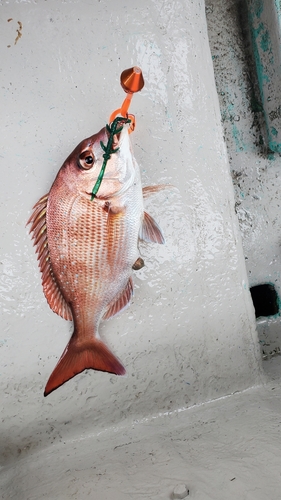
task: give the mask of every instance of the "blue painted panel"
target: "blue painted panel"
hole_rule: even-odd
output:
[[[281,13],[280,2],[277,0],[247,0],[249,17],[249,23],[252,37],[253,49],[260,91],[265,117],[268,139],[268,146],[272,152],[281,152]]]

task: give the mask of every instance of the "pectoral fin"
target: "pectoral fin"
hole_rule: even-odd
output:
[[[142,225],[140,229],[139,235],[139,239],[148,242],[163,244],[165,243],[165,241],[164,237],[160,228],[153,218],[146,212],[144,212],[144,216]]]

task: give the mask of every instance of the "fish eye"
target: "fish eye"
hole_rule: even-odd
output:
[[[78,164],[79,162],[79,167],[85,170],[89,170],[93,165],[95,160],[94,155],[89,151],[84,151],[84,152],[80,154]]]

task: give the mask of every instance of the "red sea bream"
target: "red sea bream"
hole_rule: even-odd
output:
[[[42,275],[43,290],[49,305],[53,311],[68,320],[73,320],[74,330],[70,340],[49,379],[44,392],[45,396],[82,371],[90,368],[120,375],[125,374],[125,369],[101,339],[98,332],[100,321],[112,317],[129,304],[133,293],[132,268],[139,257],[138,244],[139,239],[163,244],[164,240],[160,229],[151,216],[143,210],[143,196],[159,189],[155,186],[142,189],[139,168],[133,155],[128,132],[128,125],[124,125],[121,133],[114,138],[114,147],[120,147],[108,160],[104,176],[96,197],[91,201],[91,193],[102,166],[104,152],[99,142],[108,142],[108,134],[105,127],[98,133],[82,141],[69,156],[60,169],[49,193],[41,198],[34,207],[29,221]]]

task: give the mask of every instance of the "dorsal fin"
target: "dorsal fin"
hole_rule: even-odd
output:
[[[48,198],[48,194],[40,198],[38,202],[34,205],[32,213],[26,225],[31,224],[30,232],[34,241],[34,245],[36,248],[36,253],[38,254],[39,268],[42,274],[42,283],[44,294],[51,309],[57,314],[67,320],[72,320],[72,313],[70,307],[67,303],[62,295],[59,287],[54,276],[51,264],[48,245],[46,221],[46,214]]]
[[[114,301],[110,304],[109,305],[102,319],[106,320],[114,316],[121,311],[128,305],[129,305],[131,299],[133,295],[133,285],[132,278],[130,277],[126,286],[122,293],[118,298],[118,299]]]
[[[166,243],[164,237],[160,228],[154,219],[146,212],[144,212],[143,222],[140,229],[139,235],[139,239],[148,242],[152,242],[162,244]]]

